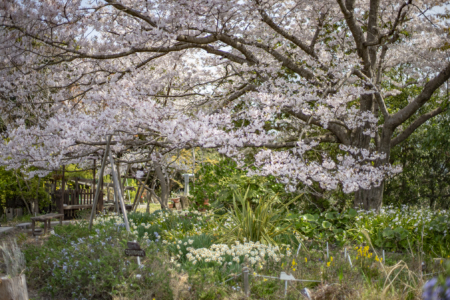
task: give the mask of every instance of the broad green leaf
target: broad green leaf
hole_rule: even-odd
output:
[[[322,223],[322,227],[327,229],[330,228],[331,228],[332,224],[331,223],[327,221],[323,221]]]

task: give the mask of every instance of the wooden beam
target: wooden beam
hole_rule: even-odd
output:
[[[63,205],[64,207],[65,189],[65,165],[63,165],[62,178],[62,184],[61,199],[59,207],[59,212],[60,214],[64,214]],[[64,216],[62,218],[64,221]]]
[[[104,170],[106,163],[109,151],[110,151],[110,142],[112,137],[111,135],[107,137],[107,142],[105,152],[103,156],[102,163],[99,174],[99,178],[100,180],[103,176]],[[89,225],[89,231],[92,227],[92,225],[94,217],[96,213],[96,209],[100,192],[100,189],[97,189],[94,199],[93,203],[92,208]],[[95,176],[94,178],[94,183],[95,181]]]
[[[130,229],[128,221],[127,214],[124,202],[122,196],[119,178],[117,173],[115,169],[114,160],[111,153],[109,153],[109,157],[112,171],[113,179],[115,185],[115,189],[117,193],[116,198],[120,204],[122,211],[126,229],[130,233]]]

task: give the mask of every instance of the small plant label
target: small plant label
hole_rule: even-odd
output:
[[[127,242],[127,245],[128,249],[135,250],[139,250],[141,249],[139,244],[138,243],[133,241],[134,242],[129,242],[131,241]]]
[[[145,256],[145,251],[141,249],[140,250],[140,245],[136,242],[127,242],[128,249],[125,249],[125,255],[130,256],[146,257]]]
[[[296,280],[294,276],[290,274],[286,274],[285,272],[281,272],[280,276],[280,280],[284,280],[289,281],[294,280],[294,281]]]

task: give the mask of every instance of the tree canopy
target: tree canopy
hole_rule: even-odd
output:
[[[355,192],[355,205],[368,209],[380,207],[385,177],[400,172],[401,168],[390,164],[391,149],[404,141],[425,122],[447,110],[449,99],[434,101],[434,97],[444,93],[445,83],[450,77],[447,1],[347,0],[306,1],[302,0],[97,0],[93,1],[45,0],[7,0],[0,3],[0,77],[0,101],[3,141],[0,147],[0,162],[8,168],[37,167],[29,174],[42,176],[64,164],[82,164],[103,154],[107,134],[114,134],[112,149],[119,162],[130,164],[136,168],[166,168],[173,151],[195,147],[214,148],[241,164],[250,152],[254,160],[249,174],[274,175],[292,192],[302,186],[313,188],[315,182],[323,190],[341,189],[346,193]],[[400,102],[398,96],[413,85],[415,94]],[[442,9],[430,11],[440,5]]]

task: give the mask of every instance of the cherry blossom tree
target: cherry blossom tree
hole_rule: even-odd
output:
[[[439,103],[432,97],[441,93],[450,76],[448,26],[445,13],[447,1],[324,0],[320,1],[288,0],[41,0],[8,0],[0,2],[0,75],[1,114],[4,141],[0,149],[1,163],[11,168],[36,166],[40,175],[64,164],[84,162],[103,153],[106,134],[114,134],[113,153],[124,155],[119,161],[137,166],[150,161],[153,167],[160,165],[166,154],[179,149],[197,147],[213,148],[242,162],[247,148],[258,149],[250,173],[275,175],[291,190],[316,183],[323,190],[342,188],[345,193],[355,192],[355,206],[371,209],[381,207],[384,177],[401,170],[389,163],[390,151],[429,119],[447,110],[449,100]],[[396,105],[393,99],[408,85],[415,85],[420,92],[406,104]],[[390,74],[402,71],[401,82],[394,82]],[[324,151],[331,145],[340,145],[334,152]],[[428,12],[440,5],[442,14]]]

